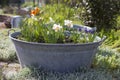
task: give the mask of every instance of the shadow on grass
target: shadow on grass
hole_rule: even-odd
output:
[[[107,72],[102,70],[92,69],[87,70],[89,69],[81,69],[80,71],[71,73],[59,73],[51,72],[47,72],[42,69],[28,68],[24,68],[24,70],[23,68],[21,72],[20,72],[15,76],[14,76],[12,80],[112,80],[112,75],[111,75]]]
[[[27,80],[25,79],[30,80],[28,79],[33,80],[111,80],[115,79],[113,80],[118,80],[120,79],[119,74],[120,76],[120,70],[119,65],[120,67],[119,60],[120,59],[119,55],[109,50],[107,50],[99,49],[98,52],[95,57],[93,64],[94,67],[90,68],[91,69],[85,68],[79,68],[73,72],[69,73],[61,73],[50,71],[45,71],[45,69],[41,68],[37,69],[32,67],[27,68],[23,68],[17,75],[13,77],[13,80]]]

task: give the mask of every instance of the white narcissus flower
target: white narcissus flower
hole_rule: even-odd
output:
[[[38,20],[34,15],[30,17],[32,18],[32,19],[36,21],[38,21]]]
[[[55,22],[50,16],[49,18],[50,22]]]
[[[54,32],[56,32],[62,29],[63,27],[59,25],[55,24],[54,24],[52,29],[56,31]]]
[[[72,28],[73,28],[73,24],[72,21],[68,20],[64,20],[64,23],[67,27]]]

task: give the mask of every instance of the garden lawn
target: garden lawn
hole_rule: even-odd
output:
[[[119,29],[116,33],[115,31],[115,36],[119,37],[118,38],[112,47],[114,49],[118,52],[120,53],[120,31]]]
[[[114,31],[115,30],[111,31],[110,35],[109,36],[105,42],[104,42],[103,46],[107,46],[108,47],[116,52],[120,53],[120,30]]]
[[[8,36],[8,30],[10,29],[1,29],[0,32],[0,61],[12,61],[16,60],[15,50],[13,44],[12,45],[11,41]]]
[[[17,71],[19,72],[15,74],[8,78],[9,77],[5,77],[8,79],[6,80],[120,80],[120,54],[119,52],[115,52],[115,51],[103,45],[103,46],[100,47],[96,55],[91,68],[89,69],[84,68],[80,68],[76,70],[72,73],[64,73],[48,72],[44,71],[44,69],[25,68],[20,70],[21,71]],[[15,52],[15,49],[11,41],[8,36],[8,30],[10,29],[1,29],[0,32],[0,62],[6,61],[7,62],[12,61],[10,62],[15,62],[17,59]],[[0,80],[4,79],[3,78],[2,73],[3,70],[0,66]]]

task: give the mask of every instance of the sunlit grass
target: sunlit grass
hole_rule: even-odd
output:
[[[14,46],[8,36],[8,29],[1,29],[0,32],[0,60],[3,61],[14,61],[16,58],[15,50]]]

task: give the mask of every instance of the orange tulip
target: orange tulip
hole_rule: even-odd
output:
[[[31,15],[33,16],[37,15],[40,11],[41,10],[37,7],[33,10],[31,10]]]
[[[37,14],[41,11],[40,10],[37,6],[35,9],[36,14]]]
[[[36,15],[36,11],[35,10],[31,10],[31,15],[35,16]]]

